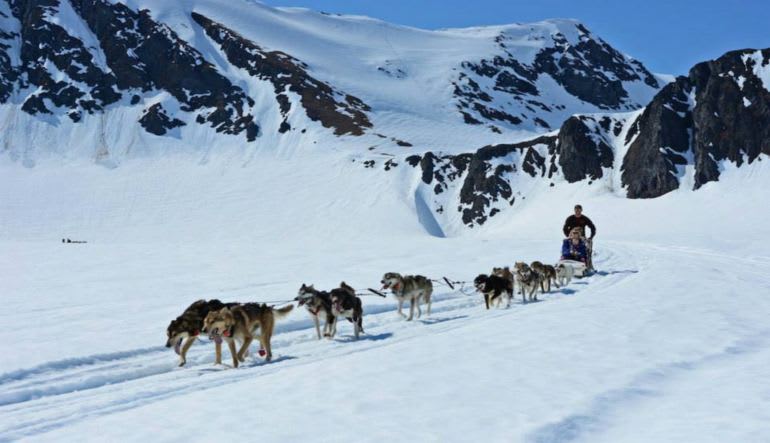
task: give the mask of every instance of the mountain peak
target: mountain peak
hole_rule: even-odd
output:
[[[18,127],[33,127],[41,140],[68,140],[62,152],[98,152],[98,158],[118,159],[130,152],[154,152],[156,145],[187,151],[201,139],[239,148],[338,145],[360,148],[463,151],[470,144],[515,141],[555,129],[572,114],[605,111],[625,111],[641,108],[661,86],[642,64],[618,52],[574,19],[554,19],[535,23],[430,31],[394,25],[366,17],[332,15],[294,8],[274,8],[255,1],[191,0],[170,3],[158,0],[45,0],[12,0],[4,10],[0,47],[0,106],[24,120]],[[80,138],[69,139],[75,126],[91,133],[122,134],[117,140],[106,137],[98,148],[84,146]],[[8,132],[4,141],[10,147],[26,145],[26,131]]]

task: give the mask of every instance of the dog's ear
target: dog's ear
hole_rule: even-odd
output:
[[[223,309],[221,313],[220,313],[226,325],[231,325],[235,323],[234,319],[234,315],[232,311],[230,309],[224,308],[226,309]]]

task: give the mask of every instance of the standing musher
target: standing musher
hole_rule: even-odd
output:
[[[582,206],[578,203],[574,208],[574,214],[569,216],[566,220],[563,229],[564,236],[568,238],[570,233],[575,227],[580,229],[582,239],[584,240],[588,250],[586,266],[588,270],[593,270],[592,258],[593,244],[593,239],[596,234],[596,228],[592,221],[586,216],[582,214]],[[591,232],[590,238],[586,236],[586,227],[590,228]]]

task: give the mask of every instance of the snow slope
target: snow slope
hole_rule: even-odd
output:
[[[241,156],[214,156],[202,165],[186,157],[131,162],[113,171],[78,162],[19,168],[13,162],[0,165],[3,185],[0,189],[0,281],[5,309],[0,314],[0,441],[148,441],[209,440],[229,436],[264,440],[379,441],[394,439],[460,442],[472,438],[495,441],[762,441],[769,432],[770,380],[765,369],[770,353],[767,314],[770,310],[770,258],[761,240],[767,236],[768,205],[761,205],[768,182],[767,160],[724,172],[721,182],[708,184],[698,191],[678,190],[657,199],[640,201],[618,198],[611,190],[568,185],[527,200],[520,210],[500,215],[482,229],[449,239],[431,236],[415,214],[414,188],[392,193],[388,181],[413,172],[377,173],[338,155],[315,155],[300,163],[267,153],[244,165]],[[302,282],[329,289],[344,280],[360,289],[376,286],[382,272],[397,271],[463,280],[516,260],[556,261],[562,220],[578,200],[599,227],[596,260],[600,273],[541,297],[541,302],[485,312],[480,297],[437,285],[433,314],[409,324],[397,317],[393,298],[365,297],[365,338],[355,343],[346,323],[335,341],[317,341],[308,315],[300,309],[279,324],[274,341],[275,362],[264,365],[257,356],[238,370],[212,366],[213,346],[202,342],[191,349],[189,367],[176,368],[176,356],[164,346],[164,327],[192,301],[202,297],[247,301],[291,300]],[[90,241],[82,245],[62,245],[61,237]]]
[[[328,15],[300,8],[275,8],[250,0],[181,0],[177,1],[133,0],[122,2],[134,11],[146,9],[163,33],[175,32],[174,44],[187,46],[169,49],[192,55],[193,65],[211,64],[214,70],[255,102],[243,111],[260,129],[259,137],[249,142],[246,137],[220,134],[211,124],[195,124],[197,116],[208,116],[210,110],[182,104],[155,82],[131,89],[116,89],[120,97],[94,112],[78,108],[57,107],[46,97],[37,105],[48,110],[34,115],[21,110],[31,93],[49,92],[55,96],[59,91],[49,85],[25,85],[0,104],[1,151],[28,167],[47,157],[88,158],[111,167],[128,158],[166,155],[170,152],[240,149],[246,152],[289,149],[298,144],[316,144],[324,150],[342,146],[358,153],[370,147],[379,152],[406,152],[399,140],[413,145],[409,153],[426,151],[465,152],[487,144],[522,140],[544,132],[545,122],[554,130],[571,114],[615,110],[622,111],[642,107],[671,78],[650,75],[636,59],[617,53],[617,64],[635,74],[646,73],[655,87],[639,79],[622,81],[586,60],[580,63],[594,75],[608,75],[608,81],[620,81],[625,98],[616,106],[602,107],[580,99],[550,76],[532,67],[534,92],[507,92],[495,87],[495,78],[475,75],[469,66],[497,58],[524,66],[535,66],[536,54],[561,42],[566,45],[553,56],[556,61],[572,57],[561,53],[585,40],[606,45],[598,36],[577,32],[582,25],[573,20],[551,20],[528,24],[430,31],[400,26],[365,17]],[[309,74],[343,94],[352,94],[371,107],[372,128],[360,137],[339,137],[306,116],[295,93],[288,94],[293,104],[287,120],[296,131],[279,133],[283,120],[273,85],[235,66],[192,17],[192,12],[205,15],[267,51],[282,51],[306,65]],[[93,67],[95,85],[101,76],[121,75],[108,65],[103,45],[68,0],[57,0],[48,8],[38,26],[60,29],[83,47],[50,49],[26,63],[51,75],[52,81],[60,81],[90,97],[95,87],[73,79],[51,60],[69,60],[67,54],[78,49]],[[152,105],[161,104],[170,116],[187,124],[162,135],[150,133],[138,123]],[[472,108],[479,104],[524,120],[520,124],[482,118]],[[458,96],[458,87],[473,81],[485,89]],[[458,108],[466,100],[466,111],[474,114],[479,124],[467,124]],[[7,55],[14,60],[21,56],[17,41],[10,39]],[[6,12],[9,32],[19,24]],[[50,47],[48,40],[41,40],[37,46]],[[527,74],[517,74],[505,71],[510,78]],[[25,30],[34,37],[36,29]]]

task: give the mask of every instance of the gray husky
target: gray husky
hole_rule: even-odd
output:
[[[381,281],[383,290],[391,289],[398,301],[398,314],[405,317],[402,311],[404,301],[410,300],[410,313],[407,319],[409,321],[413,319],[415,306],[417,310],[417,318],[421,317],[420,302],[422,299],[427,305],[427,315],[430,315],[431,305],[431,297],[433,290],[432,282],[426,277],[419,275],[407,275],[403,276],[398,273],[389,272],[385,273]]]
[[[520,288],[523,301],[526,303],[527,297],[530,301],[537,300],[537,289],[542,283],[543,277],[531,268],[530,266],[523,262],[515,262],[515,271],[516,279],[519,283]]]

